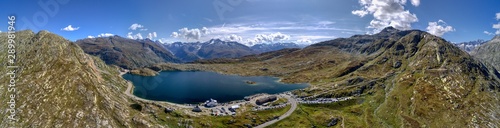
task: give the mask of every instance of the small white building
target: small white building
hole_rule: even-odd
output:
[[[241,107],[238,105],[234,105],[230,107],[233,109],[237,109]]]

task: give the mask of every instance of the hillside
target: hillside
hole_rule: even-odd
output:
[[[77,45],[61,37],[46,31],[42,31],[36,34],[30,31],[21,31],[15,33],[16,48],[17,52],[16,57],[16,65],[19,67],[16,73],[16,91],[12,92],[7,91],[7,86],[0,86],[0,101],[5,103],[10,100],[9,96],[11,93],[16,95],[15,99],[17,112],[15,118],[20,120],[12,124],[8,118],[0,118],[0,127],[5,127],[9,126],[14,127],[148,127],[157,126],[152,118],[130,107],[133,104],[145,106],[144,103],[130,99],[123,93],[127,86],[126,81],[118,75],[117,67],[106,65],[103,61],[96,57],[85,54],[83,50]],[[0,79],[1,83],[9,83],[10,79],[6,74],[10,69],[6,69],[7,63],[7,33],[0,33],[0,40],[1,44],[0,53],[2,64],[0,72],[4,75]],[[8,106],[5,104],[0,105],[0,116],[5,117],[11,114],[6,111]]]
[[[123,68],[132,69],[148,66],[159,63],[164,62],[180,62],[172,53],[161,46],[161,44],[152,41],[148,39],[142,40],[134,40],[121,37],[117,36],[112,36],[110,37],[89,38],[76,41],[76,45],[77,44],[87,53],[91,55],[98,56],[108,64],[111,64],[119,66]]]
[[[493,65],[498,71],[500,68],[500,35],[497,35],[491,40],[475,49],[473,53],[472,51],[472,55],[482,60],[487,63]]]
[[[228,74],[255,75],[269,75],[281,77],[283,82],[308,82],[313,84],[304,90],[293,92],[301,97],[335,97],[358,96],[356,101],[333,108],[328,107],[312,108],[303,105],[297,114],[275,125],[279,127],[298,127],[325,126],[334,117],[344,119],[346,127],[475,127],[500,126],[498,120],[500,116],[500,98],[498,94],[500,90],[499,73],[494,68],[489,68],[452,44],[441,38],[419,30],[401,31],[390,27],[377,34],[371,35],[356,35],[349,38],[342,38],[318,43],[305,48],[260,61],[239,61],[228,63],[177,65],[161,65],[168,68],[179,69],[187,67],[191,69],[210,70]],[[309,114],[303,115],[304,112]]]

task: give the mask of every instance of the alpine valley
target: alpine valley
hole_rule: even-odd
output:
[[[290,43],[258,44],[250,47],[236,42],[213,39],[206,42],[198,42],[188,43],[178,42],[166,44],[146,39],[142,40],[127,39],[119,36],[88,38],[72,42],[62,37],[47,31],[33,32],[29,30],[16,32],[17,80],[16,102],[18,122],[13,125],[17,127],[254,127],[278,119],[271,127],[469,127],[500,127],[500,80],[498,51],[500,40],[498,36],[477,48],[471,55],[458,47],[442,38],[420,30],[399,30],[392,27],[387,27],[379,33],[368,35],[357,35],[320,42],[307,46]],[[237,115],[227,116],[210,116],[209,109],[194,110],[192,106],[187,106],[158,101],[145,100],[129,94],[131,83],[120,76],[128,70],[133,73],[153,76],[162,71],[205,71],[244,76],[268,76],[279,77],[281,82],[290,83],[309,83],[308,88],[291,91],[290,103],[297,99],[344,99],[337,102],[322,104],[309,104],[302,102],[281,108],[259,111],[252,111],[252,106],[247,104],[236,110]],[[10,79],[7,74],[7,33],[0,33],[0,47],[2,83],[8,83]],[[0,86],[0,102],[7,103],[10,98],[6,86]],[[0,127],[11,126],[10,120],[3,117],[0,121]],[[0,116],[5,117],[10,113],[0,110]],[[278,118],[288,111],[292,112],[285,118]],[[276,102],[286,102],[285,98],[279,98]],[[7,106],[1,105],[0,109],[5,111]]]

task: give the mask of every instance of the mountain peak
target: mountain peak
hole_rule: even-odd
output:
[[[391,33],[397,32],[401,31],[391,26],[385,28],[379,33]]]
[[[212,39],[208,41],[210,42],[224,42],[220,39],[216,38],[217,39]]]
[[[495,35],[493,39],[491,40],[500,40],[500,35]]]

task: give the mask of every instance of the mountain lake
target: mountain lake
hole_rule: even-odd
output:
[[[134,86],[133,94],[141,98],[158,101],[165,101],[182,104],[186,103],[190,104],[203,102],[212,98],[221,102],[227,102],[237,100],[242,100],[246,96],[262,93],[274,94],[293,90],[306,88],[309,84],[289,84],[278,82],[280,78],[265,76],[250,76],[226,75],[213,72],[197,71],[165,71],[156,76],[143,76],[130,74],[130,73],[123,75],[123,78],[132,82]]]

